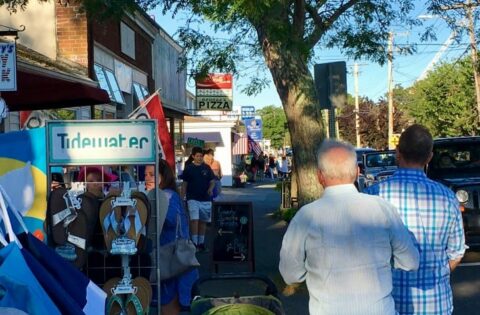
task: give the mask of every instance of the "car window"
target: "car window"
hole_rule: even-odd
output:
[[[388,153],[370,154],[366,154],[366,167],[389,167],[396,166],[396,162],[395,153],[389,153],[391,152]]]
[[[461,142],[457,143],[452,142],[434,145],[433,156],[432,160],[429,164],[429,170],[432,172],[440,172],[444,170],[449,170],[454,169],[460,171],[464,170],[475,171],[480,171],[480,143],[468,142],[469,143]]]

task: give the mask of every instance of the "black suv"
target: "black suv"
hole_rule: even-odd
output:
[[[432,179],[442,183],[452,189],[461,205],[467,244],[472,245],[480,245],[480,158],[480,137],[456,137],[452,138],[434,139],[433,157],[427,168],[427,176]]]

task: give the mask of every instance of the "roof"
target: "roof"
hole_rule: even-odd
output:
[[[87,72],[85,67],[59,60],[53,60],[37,52],[17,43],[17,91],[12,92],[6,91],[2,92],[2,98],[4,98],[10,111],[31,110],[59,108],[111,103],[107,92],[99,88],[97,82],[90,79],[86,74]]]

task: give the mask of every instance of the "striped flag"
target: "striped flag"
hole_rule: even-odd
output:
[[[163,159],[165,159],[172,169],[175,170],[175,164],[174,149],[172,141],[167,125],[166,119],[163,110],[163,106],[158,91],[153,94],[147,99],[133,112],[129,116],[130,119],[153,119],[157,120],[158,140],[159,150]]]
[[[241,155],[248,154],[249,150],[247,135],[245,134],[240,134],[234,133],[234,142],[232,150],[232,154],[235,155]]]
[[[262,151],[262,150],[258,143],[249,136],[248,135],[248,140],[249,152],[254,152],[257,157],[261,155]]]

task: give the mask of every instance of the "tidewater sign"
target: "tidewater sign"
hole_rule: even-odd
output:
[[[155,163],[156,155],[156,122],[153,120],[128,120],[100,121],[96,120],[94,121],[51,121],[47,122],[47,143],[49,155],[49,164],[56,164],[71,165],[78,164],[106,164],[114,162],[117,164],[146,163]]]

